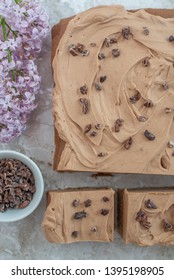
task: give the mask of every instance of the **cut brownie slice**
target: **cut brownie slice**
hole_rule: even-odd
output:
[[[68,243],[80,241],[101,241],[106,242],[113,241],[114,237],[114,191],[109,188],[85,188],[81,189],[72,189],[47,191],[47,206],[42,224],[42,228],[46,238],[48,241],[58,243]]]
[[[174,244],[174,188],[157,188],[153,189],[140,189],[120,190],[118,193],[118,202],[119,216],[118,223],[119,231],[121,235],[126,243],[136,243],[142,246],[151,246],[157,244]]]

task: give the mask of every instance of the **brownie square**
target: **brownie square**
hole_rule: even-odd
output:
[[[47,207],[44,216],[42,224],[42,228],[46,238],[49,242],[62,243],[70,243],[80,241],[93,241],[108,242],[113,241],[114,237],[114,191],[109,188],[84,188],[82,189],[71,189],[51,191],[47,191]]]

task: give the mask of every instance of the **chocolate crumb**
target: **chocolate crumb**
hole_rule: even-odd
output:
[[[122,29],[122,34],[123,38],[127,39],[128,40],[130,36],[130,35],[134,35],[131,33],[131,30],[129,26],[127,26]]]
[[[79,219],[86,218],[87,214],[85,211],[80,211],[82,212],[76,212],[74,215],[74,219]]]
[[[105,54],[100,52],[98,55],[99,60],[105,59],[106,58]]]
[[[112,49],[112,53],[113,57],[117,57],[120,56],[120,51],[117,47],[116,49]]]
[[[174,42],[174,35],[170,35],[168,39],[170,43],[171,42]]]
[[[133,141],[132,137],[129,137],[124,143],[124,147],[126,150],[130,149],[131,146]]]
[[[153,102],[151,100],[147,100],[144,104],[144,106],[148,108],[152,108],[153,106]]]
[[[97,91],[101,91],[102,89],[102,87],[100,83],[96,82],[95,83],[95,87]]]
[[[92,200],[88,199],[84,201],[85,208],[86,207],[90,207],[92,204]]]
[[[153,201],[149,199],[145,201],[145,206],[149,209],[157,209],[157,207],[153,202]]]
[[[144,35],[147,35],[145,36],[149,35],[149,29],[147,27],[143,27],[143,31]]]
[[[151,141],[155,140],[155,135],[147,130],[145,130],[144,135],[147,139]]]
[[[109,215],[109,210],[107,209],[101,209],[101,215],[106,216],[108,213]]]
[[[80,203],[80,200],[75,199],[72,203],[72,204],[74,207],[78,207]]]
[[[89,132],[91,129],[92,125],[90,124],[89,124],[85,126],[84,132],[85,134]]]
[[[163,219],[162,222],[163,227],[165,232],[172,231],[173,231],[173,225],[169,223],[166,219]]]
[[[71,235],[72,235],[73,238],[77,238],[79,235],[78,231],[73,231]]]
[[[80,93],[83,94],[87,94],[88,90],[88,88],[86,84],[80,87]]]
[[[109,200],[109,198],[105,196],[104,195],[103,200],[104,202],[108,202]]]
[[[106,75],[102,75],[101,77],[100,75],[100,83],[102,83],[106,80],[107,76]]]

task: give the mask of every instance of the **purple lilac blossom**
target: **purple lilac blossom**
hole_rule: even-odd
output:
[[[38,73],[36,62],[37,57],[41,50],[42,46],[42,39],[46,37],[49,27],[48,20],[48,16],[41,6],[39,2],[34,0],[23,0],[19,1],[11,0],[1,0],[0,9],[0,142],[7,142],[20,135],[26,128],[26,123],[32,111],[37,107],[36,96],[39,93],[41,78]],[[2,19],[5,20],[5,38],[4,36],[3,23]]]

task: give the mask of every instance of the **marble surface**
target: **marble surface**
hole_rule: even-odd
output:
[[[54,140],[52,110],[52,91],[53,83],[51,73],[50,57],[51,41],[50,34],[43,42],[43,49],[38,62],[39,70],[42,77],[41,93],[38,102],[38,107],[33,113],[30,119],[26,130],[21,137],[7,144],[0,144],[0,150],[5,149],[11,149],[22,152],[32,158],[39,166],[43,175],[45,184],[45,192],[49,189],[65,188],[67,186],[77,187],[82,186],[109,186],[115,189],[120,188],[142,187],[149,186],[155,187],[160,186],[174,186],[174,176],[169,176],[121,174],[117,174],[111,177],[92,177],[92,173],[58,173],[53,171],[51,166],[53,157],[54,145]],[[125,245],[115,229],[115,241],[111,243],[91,243],[87,242],[62,245],[48,243],[45,239],[43,235],[40,227],[46,205],[45,194],[40,204],[33,214],[21,221],[13,223],[0,223],[0,259],[92,259],[174,259],[174,250],[173,246],[168,246],[140,247],[133,245]],[[41,0],[42,4],[44,5],[50,16],[50,25],[52,26],[62,18],[70,16],[91,7],[101,4],[107,4],[122,3],[126,8],[130,9],[147,7],[166,8],[174,8],[174,0],[156,1],[151,0],[147,1],[139,0],[134,1],[128,0],[117,1],[113,0]]]

